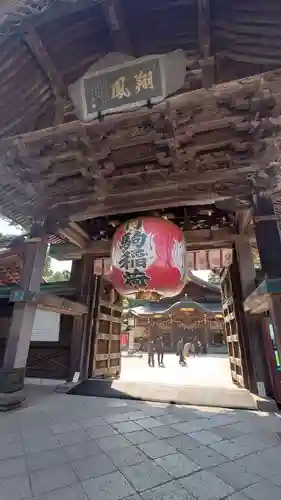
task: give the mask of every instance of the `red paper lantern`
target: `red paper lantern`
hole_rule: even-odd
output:
[[[151,217],[133,220],[119,227],[114,236],[111,255],[112,261],[110,276],[111,281],[116,290],[124,297],[135,293],[137,297],[153,299],[161,297],[171,297],[181,292],[185,283],[185,244],[182,232],[176,225],[169,221],[164,219]]]

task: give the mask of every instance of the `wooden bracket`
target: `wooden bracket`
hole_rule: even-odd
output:
[[[237,219],[238,229],[240,234],[243,234],[248,232],[251,221],[253,216],[251,207],[250,209],[249,207],[248,209],[239,211],[237,215]]]

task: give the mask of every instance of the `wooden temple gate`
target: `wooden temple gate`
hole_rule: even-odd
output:
[[[273,315],[277,350],[281,357],[281,330],[276,299],[281,293],[281,240],[279,227],[280,215],[276,208],[280,205],[281,58],[280,37],[281,8],[279,0],[248,0],[195,0],[130,2],[126,0],[78,1],[42,0],[12,0],[0,6],[0,89],[0,213],[26,228],[26,237],[13,245],[24,247],[25,258],[19,285],[10,298],[14,303],[3,367],[0,371],[0,393],[13,393],[22,388],[36,306],[63,311],[74,316],[70,356],[71,372],[80,372],[81,377],[118,374],[120,361],[119,352],[120,308],[111,292],[93,275],[94,259],[109,257],[111,240],[116,228],[130,218],[146,214],[170,219],[183,229],[187,251],[231,247],[236,257],[223,282],[225,318],[233,379],[256,393],[262,382],[266,386],[266,363],[263,357],[261,315]],[[52,256],[77,260],[75,301],[62,303],[56,296],[40,293],[40,283],[47,246],[53,239]],[[261,289],[257,285],[251,250],[252,244],[257,245],[265,280]]]

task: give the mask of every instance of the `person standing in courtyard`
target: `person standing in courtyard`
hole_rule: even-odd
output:
[[[153,367],[155,366],[154,359],[154,342],[151,338],[150,340],[149,338],[147,346],[148,358],[148,363],[149,367]]]
[[[194,341],[192,341],[190,347],[190,355],[193,357],[195,357],[195,349],[196,349]]]
[[[198,356],[200,355],[201,349],[201,342],[198,340],[196,340],[195,345],[195,355]]]
[[[190,356],[191,350],[191,344],[190,342],[186,342],[184,345],[184,353],[183,351],[184,360],[186,363],[186,359]]]
[[[179,357],[179,364],[185,364],[184,357],[184,341],[183,337],[181,337],[178,342],[177,345],[177,354]]]
[[[164,344],[162,336],[158,336],[155,343],[155,348],[157,355],[158,365],[159,367],[163,367],[164,363]]]

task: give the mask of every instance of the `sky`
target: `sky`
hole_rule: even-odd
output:
[[[3,235],[12,234],[21,234],[21,229],[19,229],[11,225],[0,217],[0,234],[5,234]],[[64,269],[71,270],[71,266],[72,262],[70,261],[63,261],[61,262],[54,259],[52,259],[52,268],[54,272],[59,271],[66,270]],[[209,271],[195,271],[194,274],[207,281],[208,279]]]
[[[21,234],[22,230],[19,228],[12,226],[7,222],[0,217],[0,234],[7,235],[16,235]],[[51,263],[53,271],[56,272],[56,271],[71,270],[71,266],[72,262],[70,261],[65,261],[61,262],[54,259],[51,259]]]
[[[22,231],[21,230],[9,225],[10,224],[0,217],[0,234],[6,235],[7,234],[21,234]]]

